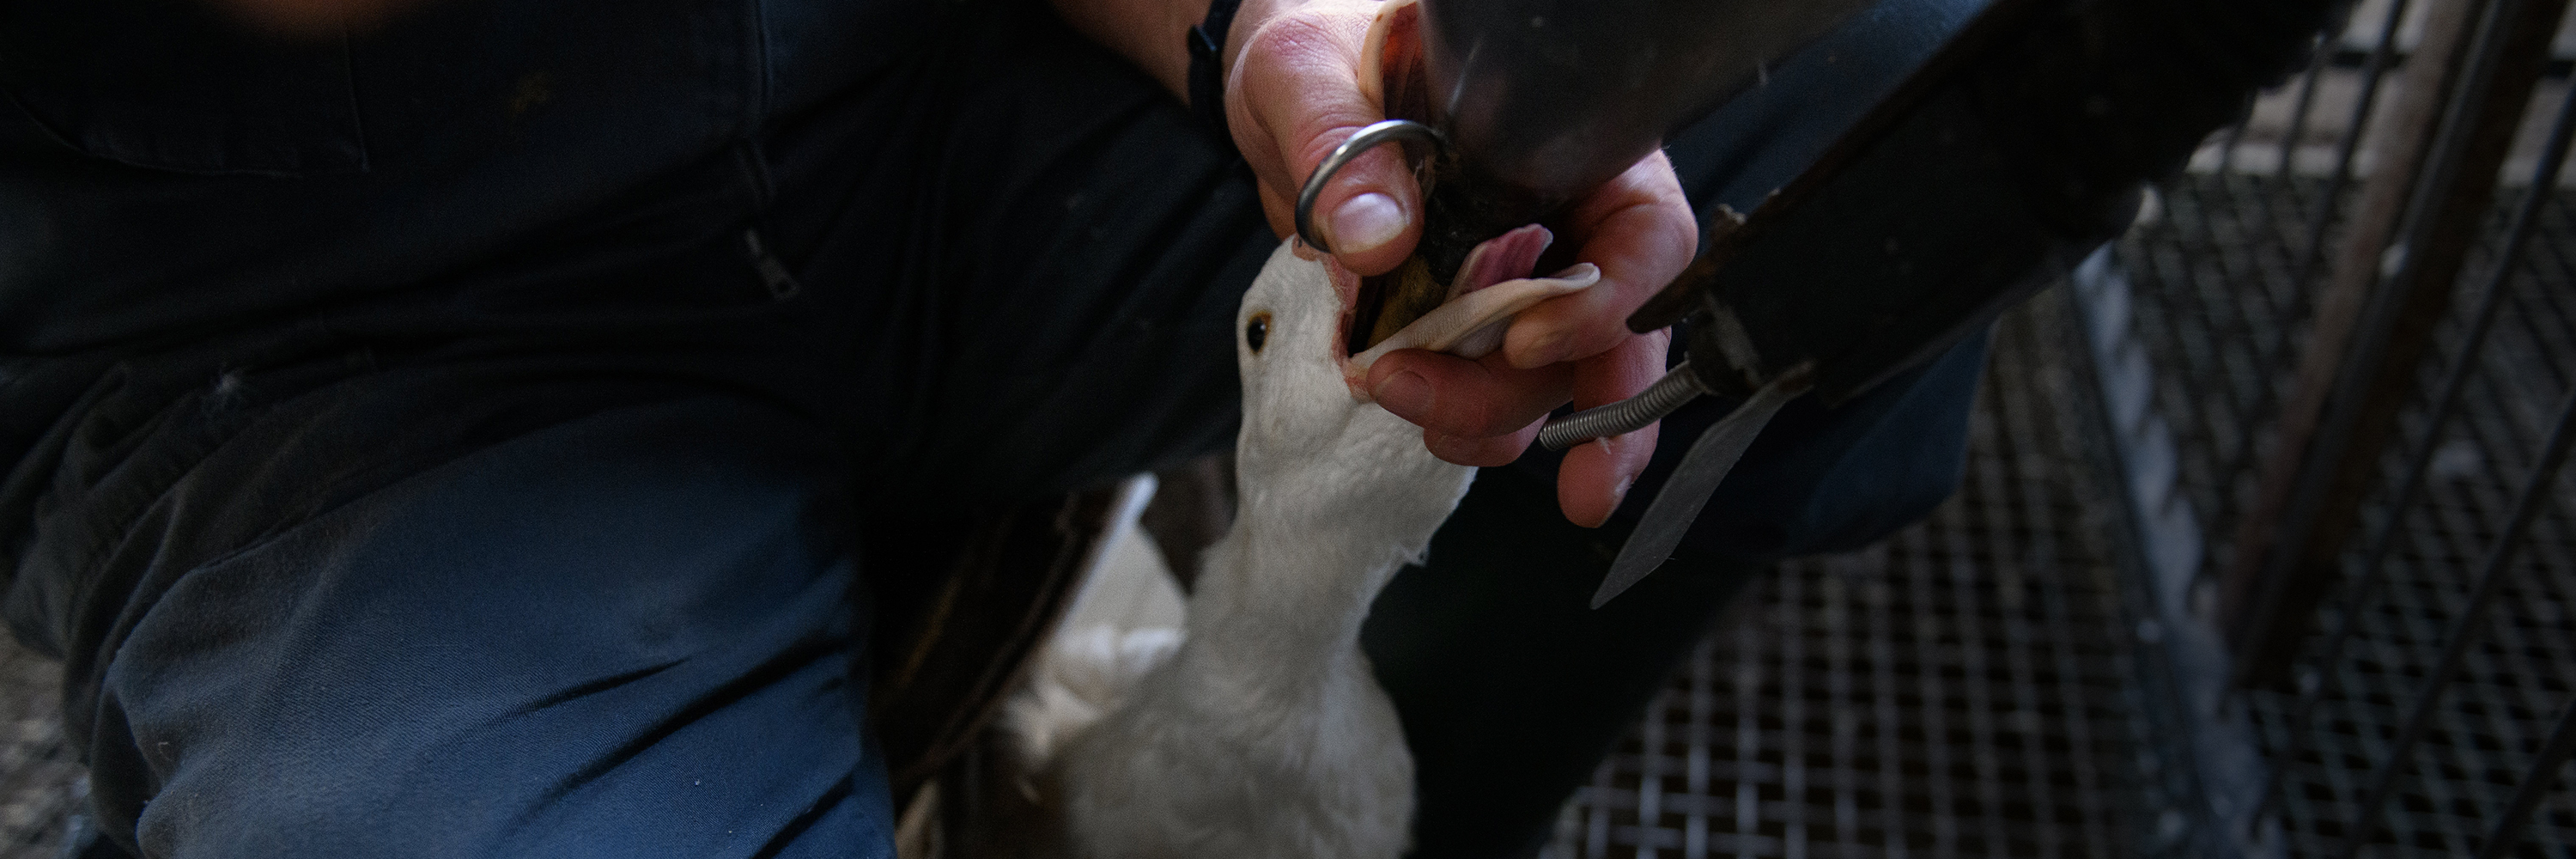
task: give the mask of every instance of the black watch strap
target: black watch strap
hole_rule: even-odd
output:
[[[1187,81],[1190,108],[1222,138],[1232,144],[1223,103],[1224,88],[1221,54],[1240,0],[1212,0],[1208,13],[1202,23],[1190,29],[1186,38],[1190,59]]]

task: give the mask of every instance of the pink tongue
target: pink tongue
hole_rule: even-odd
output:
[[[1553,243],[1552,232],[1541,226],[1532,223],[1481,243],[1472,250],[1462,265],[1446,297],[1452,299],[1503,281],[1530,276],[1543,252]]]

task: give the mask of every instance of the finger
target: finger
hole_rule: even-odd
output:
[[[1560,507],[1572,523],[1595,528],[1610,518],[1651,458],[1660,433],[1658,423],[1620,436],[1588,441],[1569,450],[1560,466],[1557,484]],[[1577,408],[1590,408],[1636,395],[1664,373],[1663,361],[1669,341],[1669,330],[1631,338],[1606,353],[1575,363],[1574,402]]]
[[[1535,420],[1518,431],[1489,437],[1463,437],[1425,429],[1424,434],[1425,445],[1436,457],[1455,464],[1482,467],[1496,467],[1510,464],[1526,451],[1534,441],[1541,424]]]
[[[1293,203],[1308,176],[1345,140],[1365,126],[1383,118],[1381,107],[1367,99],[1356,84],[1362,49],[1377,4],[1333,0],[1266,21],[1248,37],[1232,73],[1226,105],[1238,144],[1260,183],[1264,209],[1274,229],[1284,236],[1294,232]],[[1397,145],[1376,146],[1345,165],[1321,191],[1313,211],[1316,226],[1344,266],[1365,276],[1384,273],[1403,261],[1419,238],[1422,206],[1418,187]]]
[[[1560,466],[1557,488],[1560,507],[1569,521],[1585,528],[1600,528],[1617,509],[1652,455],[1659,436],[1659,424],[1652,424],[1636,432],[1612,438],[1589,440],[1568,450]]]
[[[1516,367],[1534,367],[1598,355],[1634,336],[1625,326],[1625,318],[1687,267],[1698,245],[1696,223],[1667,159],[1658,151],[1571,208],[1563,220],[1564,232],[1577,246],[1577,258],[1601,266],[1602,281],[1590,289],[1549,300],[1522,313],[1506,334],[1503,352]]]
[[[1575,368],[1571,365],[1554,365],[1533,369],[1515,369],[1497,355],[1474,361],[1418,349],[1391,351],[1371,366],[1367,382],[1372,398],[1392,413],[1429,430],[1463,438],[1486,438],[1518,432],[1570,399]]]

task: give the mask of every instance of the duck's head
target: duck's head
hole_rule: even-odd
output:
[[[1440,461],[1426,451],[1419,428],[1385,411],[1368,398],[1365,382],[1370,364],[1395,348],[1423,348],[1477,358],[1494,351],[1513,315],[1545,299],[1590,287],[1599,279],[1596,268],[1583,263],[1547,279],[1526,277],[1552,238],[1544,228],[1530,225],[1488,242],[1472,252],[1442,303],[1419,317],[1377,327],[1394,333],[1371,344],[1366,331],[1354,332],[1355,321],[1402,311],[1390,308],[1363,314],[1361,278],[1293,238],[1276,250],[1241,302],[1236,322],[1237,358],[1245,404],[1237,452],[1247,514],[1269,506],[1271,517],[1379,520],[1395,533],[1428,535],[1454,506],[1473,470]]]

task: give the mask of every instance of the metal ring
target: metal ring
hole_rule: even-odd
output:
[[[1393,140],[1417,140],[1427,142],[1437,149],[1446,147],[1445,137],[1428,125],[1408,120],[1389,119],[1366,126],[1338,146],[1310,175],[1302,187],[1295,209],[1295,226],[1298,235],[1309,245],[1327,253],[1333,252],[1313,224],[1312,211],[1322,190],[1332,177],[1350,161],[1378,145]]]

